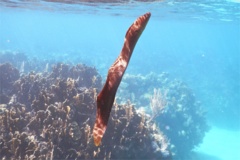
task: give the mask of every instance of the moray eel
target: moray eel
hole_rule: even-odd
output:
[[[96,146],[99,146],[101,142],[103,136],[106,130],[108,121],[115,97],[116,93],[117,90],[122,78],[127,67],[133,51],[136,44],[138,40],[146,26],[151,15],[151,13],[147,13],[137,18],[137,19],[129,28],[125,36],[124,44],[121,52],[119,56],[114,63],[110,68],[108,72],[107,78],[104,86],[100,93],[98,94],[97,99],[97,111],[95,124],[93,130],[93,132],[94,142]]]

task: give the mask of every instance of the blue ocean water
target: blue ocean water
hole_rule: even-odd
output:
[[[239,101],[240,97],[240,5],[239,1],[198,1],[194,0],[190,1],[172,1],[143,2],[136,1],[113,3],[56,3],[45,1],[32,1],[27,2],[17,1],[1,1],[0,6],[0,50],[20,51],[31,57],[36,57],[40,59],[57,58],[63,61],[79,63],[77,60],[81,59],[81,63],[86,63],[96,67],[104,78],[106,76],[108,68],[117,57],[121,49],[126,31],[135,19],[146,12],[151,12],[152,16],[134,51],[130,64],[127,70],[128,73],[137,74],[146,74],[150,72],[157,72],[155,73],[167,72],[173,77],[181,80],[188,84],[201,102],[208,113],[207,118],[212,128],[207,134],[202,144],[196,150],[196,158],[203,159],[223,160],[240,159],[239,151],[240,147],[240,105]]]

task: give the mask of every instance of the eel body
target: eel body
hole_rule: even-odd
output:
[[[124,73],[127,67],[133,51],[136,44],[143,31],[144,30],[151,15],[151,13],[147,13],[137,18],[137,19],[129,28],[125,36],[124,44],[121,52],[119,56],[114,63],[110,68],[108,72],[107,78],[104,86],[100,93],[98,94],[97,99],[97,111],[95,125],[94,124],[93,132],[94,142],[96,146],[99,146],[101,142],[103,136],[106,130],[108,121],[113,103],[115,98],[116,92],[120,83]]]

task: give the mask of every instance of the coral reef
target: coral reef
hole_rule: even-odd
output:
[[[123,80],[123,84],[119,92],[119,96],[118,101],[125,101],[128,99],[132,101],[137,106],[142,106],[138,109],[142,110],[142,109],[150,115],[152,120],[156,122],[161,130],[168,138],[171,144],[171,150],[176,157],[184,159],[192,149],[202,142],[205,133],[210,129],[206,122],[205,113],[199,101],[196,101],[195,97],[193,93],[189,87],[181,81],[174,79],[172,80],[167,73],[163,73],[159,75],[152,73],[145,76],[139,75],[129,75],[125,76]],[[148,108],[152,110],[146,109]]]
[[[0,64],[0,104],[2,103],[6,103],[10,100],[8,96],[7,95],[11,92],[13,88],[12,89],[12,85],[20,76],[19,71],[9,63],[4,63],[6,64]]]
[[[6,51],[0,51],[0,63],[9,63],[14,64],[15,67],[19,66],[20,67],[22,62],[25,61],[27,61],[27,57],[24,53],[20,52]]]
[[[81,64],[75,65],[59,63],[52,65],[56,62],[49,60],[39,61],[27,58],[23,53],[0,52],[0,122],[1,126],[0,131],[0,159],[70,159],[128,159],[132,158],[151,159],[166,159],[170,158],[172,154],[179,159],[184,159],[192,149],[202,142],[204,135],[209,129],[205,117],[205,113],[199,101],[197,101],[193,93],[189,87],[181,81],[175,79],[171,79],[167,73],[157,74],[151,73],[145,76],[125,74],[119,89],[116,101],[113,108],[113,112],[109,118],[108,129],[100,147],[95,147],[93,142],[92,133],[95,118],[96,108],[96,99],[97,93],[102,88],[101,77],[95,68]]]
[[[152,73],[152,72],[145,76],[138,74],[140,75],[136,75],[126,74],[123,78],[123,80],[120,86],[120,90],[118,92],[120,96],[118,97],[118,101],[119,103],[127,101],[128,99],[135,104],[140,107],[149,107],[149,101],[155,88],[159,88],[162,90],[167,90],[167,87],[171,81],[169,78],[169,74],[165,72],[158,74]]]
[[[19,71],[9,64],[0,65],[1,70],[3,69],[7,76],[12,75],[7,79],[1,75],[1,80],[6,84],[0,93],[1,98],[4,94],[4,99],[0,98],[0,159],[147,159],[171,159],[171,154],[168,150],[168,142],[164,136],[153,122],[149,122],[149,116],[141,112],[137,112],[131,102],[123,105],[114,104],[114,109],[109,120],[108,128],[100,146],[96,147],[93,142],[92,132],[96,111],[96,99],[97,91],[102,87],[101,78],[95,68],[90,67],[81,64],[74,66],[59,63],[53,67],[51,72],[39,72],[41,73],[30,72],[19,77]]]
[[[16,52],[5,50],[7,51],[0,51],[0,63],[9,63],[13,65],[14,67],[18,69],[20,74],[26,74],[32,71],[39,72],[48,71],[48,66],[56,63],[57,62],[53,59],[39,61],[38,58],[28,58],[26,54],[21,52]]]

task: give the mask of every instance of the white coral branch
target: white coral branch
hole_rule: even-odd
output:
[[[163,110],[167,104],[166,95],[167,95],[167,91],[166,91],[162,94],[160,90],[161,89],[154,89],[153,97],[152,95],[150,98],[150,106],[152,113],[152,115],[151,120],[152,120],[161,114]]]

